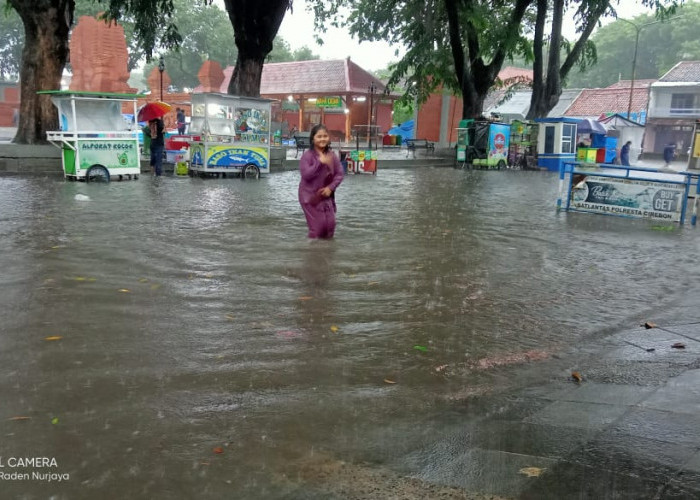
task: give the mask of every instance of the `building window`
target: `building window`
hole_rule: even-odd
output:
[[[562,153],[574,153],[575,151],[574,144],[575,140],[575,136],[576,126],[569,124],[564,124],[562,134]]]
[[[695,110],[695,104],[694,106],[695,99],[695,95],[686,93],[680,94],[676,94],[672,94],[670,114],[693,114]]]

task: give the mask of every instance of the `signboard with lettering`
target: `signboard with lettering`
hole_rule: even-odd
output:
[[[378,154],[376,150],[353,150],[348,152],[347,158],[347,169],[348,173],[363,174],[376,174]]]
[[[100,139],[98,140],[87,140],[79,141],[78,144],[80,163],[79,168],[84,171],[93,165],[102,165],[110,169],[127,168],[140,168],[139,161],[138,140],[116,140]]]
[[[668,182],[599,176],[589,175],[572,187],[570,198],[570,208],[579,211],[627,216],[671,222],[679,222],[685,198],[685,185]]]
[[[341,97],[335,96],[328,96],[326,97],[321,97],[317,98],[316,103],[316,107],[329,108],[342,108],[342,101]]]

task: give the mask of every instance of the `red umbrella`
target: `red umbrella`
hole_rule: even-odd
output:
[[[141,122],[145,121],[149,121],[163,116],[169,112],[173,108],[169,104],[159,101],[155,101],[147,103],[141,107],[138,111],[137,116],[137,121]]]

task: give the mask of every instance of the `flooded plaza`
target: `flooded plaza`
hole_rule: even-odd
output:
[[[256,181],[170,177],[104,184],[69,183],[59,179],[0,177],[0,372],[1,472],[25,472],[8,466],[7,457],[49,457],[56,465],[26,471],[58,475],[50,480],[3,480],[1,498],[353,498],[345,491],[387,487],[399,498],[459,498],[464,493],[430,481],[415,484],[398,477],[421,474],[414,454],[441,441],[443,431],[479,414],[478,397],[518,386],[512,368],[545,360],[603,336],[613,328],[663,313],[682,298],[698,293],[700,229],[613,217],[556,212],[557,176],[551,173],[515,171],[469,171],[444,168],[380,170],[377,176],[347,176],[337,192],[338,226],[333,241],[310,241],[297,199],[298,172],[278,173]]]

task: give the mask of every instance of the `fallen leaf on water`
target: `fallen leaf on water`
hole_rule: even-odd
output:
[[[641,326],[644,326],[644,328],[649,329],[656,328],[657,326],[655,323],[651,322],[646,322]]]
[[[226,313],[225,318],[229,320],[234,320],[235,318],[235,316],[231,314],[227,314]]]
[[[539,477],[546,469],[547,468],[530,467],[520,468],[519,473],[527,476],[528,477]]]
[[[368,286],[376,285],[380,283],[379,281],[370,281],[369,283],[368,281]]]
[[[335,333],[338,332],[339,328],[337,326],[333,325],[330,328],[331,331]]]
[[[52,424],[55,425],[59,423],[59,419],[56,417],[54,417],[51,421]]]
[[[297,299],[303,301],[310,300],[314,297],[310,296],[302,296]]]
[[[445,365],[441,365],[436,367],[435,370],[437,372],[441,372],[445,370],[448,366],[446,363]]]
[[[152,284],[150,287],[151,290],[156,290],[160,288],[162,286],[159,284]]]
[[[7,420],[14,421],[19,421],[30,420],[31,418],[32,417],[24,416],[14,416],[16,417],[11,417]]]
[[[79,276],[77,277],[71,278],[75,281],[86,281],[87,279],[87,278]]]
[[[204,277],[208,279],[209,279],[213,278],[213,274],[206,274]]]
[[[419,345],[415,345],[414,344],[413,349],[418,350],[422,352],[427,352],[428,349],[424,346]]]
[[[390,384],[396,384],[396,382],[392,380],[388,379],[385,378],[384,381],[385,383]]]
[[[50,336],[48,337],[47,337],[43,340],[49,341],[53,341],[60,340],[64,337],[60,336]]]
[[[132,292],[128,289],[122,288],[123,289],[119,289],[118,291],[124,293],[130,293]]]
[[[206,461],[202,461],[201,463],[200,461],[200,465],[202,465],[209,466],[210,464],[210,462]]]
[[[147,283],[149,280],[146,278],[140,278],[138,281],[141,283]]]
[[[649,352],[654,352],[655,350],[655,348],[647,348],[646,351]]]
[[[675,349],[685,349],[685,344],[680,342],[676,342],[678,343],[674,343],[671,347]]]
[[[52,246],[51,249],[57,249],[61,248],[60,246],[56,245],[57,246]]]
[[[212,451],[217,454],[222,454],[224,453],[224,449],[221,447],[214,447]]]
[[[571,375],[572,379],[577,382],[582,382],[583,380],[583,379],[582,375],[578,372],[572,372]]]

